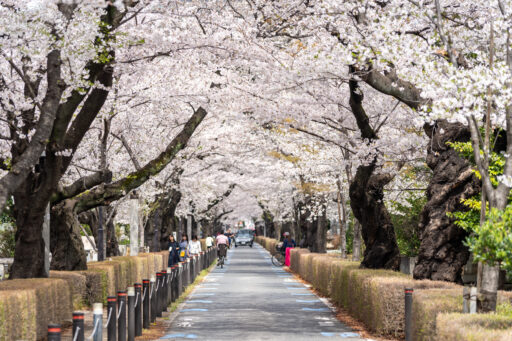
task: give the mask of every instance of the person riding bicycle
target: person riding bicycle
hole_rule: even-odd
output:
[[[217,235],[216,240],[216,244],[218,248],[218,256],[220,261],[221,257],[226,257],[227,249],[229,245],[229,241],[228,237],[223,234],[221,234],[220,231]],[[220,263],[219,261],[218,266]]]
[[[285,232],[284,235],[284,239],[282,247],[281,252],[285,257],[285,264],[286,266],[290,266],[290,250],[288,250],[296,247],[296,243],[294,239],[292,239],[289,232]]]
[[[292,239],[290,234],[289,232],[285,232],[284,234],[284,238],[282,248],[282,252],[284,253],[287,247],[288,248],[292,248],[296,247],[296,243],[294,239]]]

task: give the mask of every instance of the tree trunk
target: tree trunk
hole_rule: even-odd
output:
[[[48,204],[49,196],[45,200],[42,196],[38,197],[38,191],[28,195],[25,193],[31,193],[30,189],[24,192],[22,188],[33,182],[28,179],[22,186],[21,191],[16,191],[14,197],[15,201],[14,210],[14,215],[16,220],[15,249],[14,260],[9,277],[11,279],[22,278],[45,277],[44,260],[44,243],[42,233],[42,226],[46,209],[46,205]]]
[[[51,243],[50,241],[52,255],[51,270],[83,270],[87,269],[86,255],[81,238],[80,229],[80,223],[74,211],[74,204],[73,200],[66,200],[52,207],[50,223],[51,223]]]
[[[399,267],[399,250],[396,241],[394,229],[392,222],[384,203],[383,187],[392,180],[392,176],[385,174],[373,174],[375,166],[373,163],[367,166],[362,165],[358,167],[356,174],[350,186],[349,191],[351,208],[357,220],[361,222],[362,228],[362,235],[366,247],[363,260],[360,266],[368,268],[381,268],[397,270]]]
[[[495,312],[497,303],[497,295],[499,283],[500,271],[498,265],[494,266],[490,266],[486,264],[483,264],[482,269],[482,277],[481,286],[478,295],[477,306],[478,312],[486,313],[489,312]]]
[[[434,126],[425,126],[425,131],[431,138],[430,148],[428,150],[427,163],[434,173],[427,189],[427,195],[428,201],[422,211],[419,224],[421,241],[417,263],[414,270],[414,278],[461,282],[462,267],[467,263],[469,256],[468,249],[463,243],[468,233],[454,224],[453,220],[447,217],[446,212],[465,211],[469,210],[460,201],[469,198],[479,193],[480,187],[478,179],[474,176],[469,162],[459,156],[457,152],[448,146],[446,142],[465,142],[470,140],[470,131],[461,124],[454,124],[438,120]]]
[[[326,209],[324,206],[322,209],[322,214],[315,218],[316,231],[314,247],[313,252],[320,253],[326,253],[326,242],[327,224]]]
[[[353,234],[352,260],[356,261],[360,261],[361,255],[361,225],[357,219],[354,219]]]

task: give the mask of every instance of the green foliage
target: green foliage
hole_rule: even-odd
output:
[[[490,179],[493,185],[497,186],[499,182],[497,178],[498,176],[503,174],[503,170],[505,163],[505,158],[503,154],[494,152],[491,152],[490,156],[489,165],[489,171]],[[473,152],[474,150],[472,146],[471,142],[449,142],[446,144],[456,151],[464,158],[470,161],[471,164],[475,165],[474,153]],[[481,175],[475,167],[474,171],[476,176],[481,180]],[[484,153],[481,149],[480,154],[483,158]]]
[[[421,194],[411,194],[405,201],[405,203],[391,201],[392,208],[391,219],[395,229],[397,243],[401,254],[407,256],[417,256],[420,244],[418,225],[421,211],[427,200],[425,196]]]
[[[474,259],[491,265],[500,264],[504,270],[512,271],[512,205],[508,205],[504,211],[493,208],[488,212],[485,222],[480,227],[480,224],[470,227],[473,233],[466,239],[466,244],[474,255]]]
[[[15,243],[15,239],[16,227],[15,222],[12,211],[13,207],[13,202],[9,199],[6,206],[4,210],[0,215],[0,257],[5,258],[10,258],[14,257]]]
[[[466,239],[465,243],[473,254],[476,261],[481,261],[490,265],[499,264],[508,271],[512,271],[512,208],[510,197],[509,204],[503,212],[494,208],[489,211],[488,204],[486,208],[486,221],[480,226],[481,197],[479,195],[462,201],[463,205],[467,207],[469,211],[448,213],[449,218],[455,218],[455,224],[469,232],[470,236]],[[498,176],[502,175],[505,162],[505,156],[491,151],[489,163],[489,173],[491,182],[495,186],[499,184]],[[467,159],[474,165],[474,157],[473,148],[470,142],[455,142],[448,145],[455,149],[463,157]],[[477,177],[481,178],[480,172],[474,170]],[[479,152],[483,157],[483,151]]]

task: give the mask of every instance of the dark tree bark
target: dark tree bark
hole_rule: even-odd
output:
[[[366,246],[363,260],[361,264],[363,267],[372,268],[399,269],[399,251],[392,222],[387,209],[384,204],[384,196],[383,189],[385,185],[391,181],[392,177],[385,174],[373,174],[375,166],[373,164],[368,166],[359,166],[349,189],[350,200],[350,204],[355,217],[361,223],[362,229],[362,236]]]
[[[167,248],[167,244],[171,233],[178,230],[178,226],[176,226],[175,213],[176,208],[181,198],[181,192],[171,188],[170,192],[165,195],[160,196],[152,206],[151,212],[148,217],[148,221],[145,227],[145,237],[147,245],[149,246],[151,251],[157,252]]]
[[[6,188],[13,193],[16,204],[15,212],[17,229],[14,260],[9,279],[39,277],[45,276],[44,267],[44,243],[42,237],[42,224],[45,212],[42,208],[47,206],[53,194],[58,192],[58,183],[69,166],[75,152],[92,123],[101,109],[108,95],[108,91],[102,88],[86,89],[80,92],[74,90],[64,103],[59,103],[64,84],[60,80],[60,59],[50,63],[51,59],[49,54],[47,71],[49,92],[47,96],[51,96],[56,104],[50,109],[39,108],[46,122],[53,121],[50,125],[51,133],[43,142],[33,138],[36,143],[41,143],[43,148],[39,151],[39,147],[32,150],[31,155],[36,151],[38,159],[45,146],[46,158],[36,166],[37,173],[30,168],[29,174],[26,174],[26,166],[19,169],[18,176],[22,175],[23,180],[21,184],[16,183],[16,190],[0,185],[0,204]],[[91,84],[97,82],[108,88],[112,85],[112,66],[91,61],[88,65],[89,77]],[[114,6],[106,5],[106,14],[101,18],[104,22],[110,24],[109,28],[102,31],[100,40],[111,34],[112,30],[116,28],[123,16]],[[25,143],[14,143],[11,151],[13,162],[24,160],[25,165],[31,162],[24,152],[28,150]],[[64,150],[72,150],[71,155],[63,155],[59,153]],[[55,113],[54,119],[47,116],[51,111]],[[15,178],[12,183],[17,182],[20,178]],[[62,232],[72,230],[63,228]],[[34,127],[31,123],[27,127]],[[55,84],[58,88],[53,89]]]
[[[85,251],[81,240],[80,227],[80,223],[74,211],[72,202],[66,200],[52,207],[51,212],[50,228],[52,260],[50,266],[52,270],[83,270],[87,269],[87,264]]]
[[[383,268],[395,270],[399,268],[399,251],[392,222],[384,202],[383,187],[392,180],[393,176],[386,174],[375,174],[376,162],[374,159],[370,165],[362,165],[358,167],[356,174],[349,187],[350,205],[357,220],[361,223],[363,240],[366,246],[361,266],[369,268]],[[352,78],[349,82],[350,94],[350,105],[363,139],[371,140],[378,139],[377,135],[369,123],[369,119],[363,107],[362,103],[364,96],[356,81]],[[354,72],[353,66],[350,72]]]
[[[462,244],[468,233],[454,224],[452,219],[447,217],[446,212],[463,211],[468,210],[460,201],[469,198],[480,192],[480,182],[474,175],[469,162],[461,158],[455,150],[447,146],[447,142],[467,142],[470,138],[470,131],[461,124],[454,124],[438,120],[434,126],[426,125],[425,130],[426,134],[431,137],[431,144],[428,150],[427,163],[434,173],[427,189],[427,195],[428,201],[422,211],[420,220],[421,242],[417,263],[414,272],[414,278],[461,282],[462,269],[469,257],[468,248]]]

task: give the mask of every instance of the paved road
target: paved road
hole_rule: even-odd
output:
[[[269,253],[257,244],[253,248],[241,247],[229,251],[227,263],[222,270],[218,267],[207,276],[204,282],[195,289],[182,306],[171,324],[167,334],[161,339],[174,340],[190,339],[205,340],[309,340],[344,340],[357,341],[364,340],[336,319],[330,308],[306,287],[280,268],[271,265]]]

